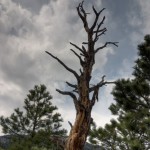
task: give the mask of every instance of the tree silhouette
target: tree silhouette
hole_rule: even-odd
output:
[[[6,117],[2,116],[0,118],[0,124],[2,127],[4,133],[11,135],[15,138],[15,143],[14,140],[11,146],[11,149],[19,150],[21,149],[25,150],[26,148],[29,149],[34,146],[43,147],[47,148],[53,146],[52,142],[50,142],[50,136],[55,135],[65,135],[66,132],[67,131],[61,128],[61,122],[63,121],[60,114],[56,112],[57,108],[56,106],[53,106],[51,101],[52,97],[48,91],[47,90],[45,85],[36,86],[31,90],[29,90],[29,93],[24,101],[24,112],[17,108],[14,110],[14,114],[13,112],[10,117]]]
[[[107,84],[114,83],[112,82],[108,82],[104,80],[105,76],[103,76],[100,82],[95,85],[91,86],[90,85],[91,76],[93,67],[95,63],[95,56],[98,52],[106,47],[111,44],[112,45],[117,46],[117,42],[106,42],[103,46],[97,47],[95,47],[96,42],[99,40],[99,37],[105,34],[107,30],[106,27],[102,28],[102,26],[105,20],[105,15],[102,20],[98,21],[101,14],[104,10],[104,8],[98,12],[93,5],[92,9],[95,15],[95,18],[93,23],[91,27],[89,27],[89,25],[87,21],[87,17],[89,13],[86,13],[85,9],[83,7],[83,2],[79,4],[77,8],[77,12],[81,20],[82,20],[85,31],[87,34],[87,42],[83,42],[81,47],[80,47],[75,44],[70,42],[70,44],[80,52],[81,53],[79,53],[72,49],[69,49],[78,57],[80,64],[81,67],[79,75],[76,71],[69,67],[63,62],[58,58],[46,50],[47,55],[48,54],[53,58],[59,62],[66,70],[73,74],[76,80],[76,84],[71,84],[73,83],[66,82],[66,84],[72,88],[73,88],[73,91],[64,91],[57,89],[55,90],[58,92],[63,95],[69,95],[73,100],[75,106],[76,112],[76,117],[74,125],[70,125],[72,126],[65,148],[67,150],[79,150],[83,149],[90,127],[91,121],[92,123],[91,113],[92,109],[95,104],[96,100],[98,101],[98,92],[100,87]],[[90,98],[90,94],[92,94],[92,98]]]

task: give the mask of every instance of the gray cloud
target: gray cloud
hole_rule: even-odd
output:
[[[14,2],[21,5],[23,8],[28,9],[28,10],[33,12],[34,13],[39,13],[40,9],[44,6],[42,5],[46,5],[49,4],[50,0],[41,0],[43,1],[39,0],[11,0]],[[51,1],[55,1],[57,0],[53,0]]]
[[[73,76],[64,69],[58,62],[54,60],[43,51],[48,50],[63,60],[68,66],[74,68],[78,73],[79,69],[79,64],[77,58],[71,54],[70,49],[69,41],[73,42],[81,46],[82,41],[86,41],[86,37],[81,20],[79,18],[75,9],[79,1],[73,1],[65,0],[61,1],[35,0],[21,0],[23,1],[15,0],[1,0],[0,5],[0,53],[1,51],[0,60],[0,85],[2,90],[0,93],[0,115],[8,116],[14,108],[21,106],[28,90],[32,88],[35,84],[39,84],[43,83],[47,86],[54,98],[53,103],[58,106],[65,120],[65,124],[68,128],[67,121],[69,120],[73,122],[74,107],[72,101],[67,97],[59,95],[55,90],[55,88],[65,89],[68,88],[64,83],[66,80],[75,82]],[[106,25],[110,31],[108,31],[108,35],[98,42],[97,46],[101,45],[105,40],[112,41],[112,40],[120,42],[120,50],[114,52],[114,47],[109,47],[99,53],[96,58],[96,64],[93,72],[94,76],[93,83],[98,82],[102,75],[106,73],[110,79],[116,79],[116,77],[123,77],[115,71],[126,64],[123,63],[129,60],[123,61],[126,57],[135,54],[128,50],[124,51],[127,46],[129,50],[132,46],[128,46],[129,40],[124,37],[128,34],[124,35],[125,31],[121,31],[122,27],[119,28],[119,25],[128,22],[128,15],[123,13],[128,11],[127,8],[122,5],[123,11],[121,14],[117,12],[116,8],[119,7],[116,2],[113,6],[104,1],[96,0],[94,1],[86,1],[85,6],[91,14],[92,10],[90,5],[94,4],[98,10],[104,7],[102,5],[110,7],[103,13],[108,18],[106,21]],[[106,101],[100,101],[95,108],[94,113],[96,117],[99,113],[106,112],[108,115],[106,120],[108,120],[110,114],[107,109],[110,103],[109,101],[112,97],[106,97],[102,95],[100,99],[109,99]],[[135,16],[131,23],[126,23],[126,30],[131,31],[130,26],[133,26],[137,21]],[[108,91],[111,91],[111,88],[103,90],[104,95],[108,95]],[[93,20],[93,16],[89,16],[89,21]],[[145,27],[150,23],[145,20]],[[102,125],[102,123],[98,120],[98,124]],[[99,107],[103,110],[99,112]],[[142,9],[145,6],[140,5]],[[143,20],[147,19],[146,15]],[[138,29],[141,25],[139,23]],[[102,119],[105,118],[101,115]],[[137,13],[133,13],[134,16]],[[119,71],[123,72],[124,70]]]

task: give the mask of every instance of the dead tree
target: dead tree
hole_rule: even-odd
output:
[[[98,52],[106,47],[111,44],[115,46],[119,46],[116,44],[119,42],[107,42],[102,46],[95,48],[95,44],[98,40],[100,36],[104,35],[107,30],[106,27],[102,28],[102,26],[105,20],[105,15],[100,21],[99,18],[100,16],[104,9],[104,8],[100,11],[99,12],[95,9],[94,5],[92,8],[95,15],[95,18],[93,23],[91,27],[89,27],[87,20],[87,15],[90,13],[87,13],[83,7],[83,2],[78,5],[77,10],[79,16],[83,23],[85,31],[86,31],[87,35],[87,42],[83,42],[81,47],[80,47],[75,44],[70,42],[71,45],[79,51],[79,53],[72,49],[70,49],[78,58],[81,66],[80,73],[77,73],[74,69],[70,68],[63,62],[58,58],[46,50],[47,55],[48,54],[53,58],[59,62],[65,69],[73,74],[76,79],[76,84],[74,84],[67,82],[65,83],[69,86],[74,89],[71,91],[62,91],[58,89],[56,89],[56,91],[63,95],[69,95],[73,100],[75,106],[76,112],[76,116],[74,125],[72,125],[70,133],[65,146],[65,150],[82,150],[86,141],[92,119],[91,117],[91,113],[92,109],[95,104],[96,100],[98,101],[98,94],[100,87],[104,86],[104,85],[112,83],[113,82],[108,82],[104,80],[105,75],[102,78],[100,82],[95,85],[91,86],[90,85],[91,75],[93,67],[95,63],[95,56]],[[90,94],[92,94],[92,98],[90,98]]]

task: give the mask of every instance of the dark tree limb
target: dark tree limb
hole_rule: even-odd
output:
[[[87,54],[87,53],[86,49],[82,44],[82,49],[84,53],[85,57]]]
[[[56,91],[63,95],[68,95],[72,97],[72,98],[77,100],[76,96],[71,92],[67,91],[62,91],[58,89],[56,89]]]
[[[47,55],[48,54],[55,59],[67,70],[72,73],[73,73],[77,80],[79,80],[79,76],[76,72],[76,71],[73,70],[64,64],[61,60],[50,53],[51,52],[46,51]]]
[[[69,95],[69,96],[73,98],[71,99],[73,99],[76,110],[78,110],[78,101],[76,95],[75,96],[72,92],[68,91],[62,91],[58,89],[56,89],[56,91],[63,95]]]
[[[95,54],[96,53],[100,50],[106,47],[107,47],[107,45],[111,44],[117,47],[118,47],[117,43],[118,45],[118,42],[106,42],[103,46],[99,47],[95,50]]]
[[[66,84],[71,87],[76,89],[77,87],[77,85],[72,84],[66,81]]]
[[[105,27],[103,30],[99,30],[96,34],[94,42],[96,42],[99,38],[101,35],[102,37],[103,33],[104,35],[107,30]]]
[[[107,29],[105,28],[101,29],[98,30],[92,32],[94,33],[96,33],[103,32],[105,29],[107,32]]]
[[[88,44],[88,42],[82,42],[82,44]]]
[[[87,21],[87,14],[89,13],[86,13],[83,7],[84,0],[83,2],[82,0],[81,4],[80,2],[77,8],[77,10],[78,14],[82,21],[86,32],[89,32],[89,29]]]
[[[71,128],[73,127],[72,123],[69,121],[68,122]]]
[[[82,49],[78,46],[75,44],[71,42],[69,43],[77,49],[83,54],[85,53],[83,49]]]
[[[104,22],[105,18],[105,15],[102,20],[97,26],[97,28],[95,32],[94,30],[95,35],[94,42],[96,42],[99,38],[100,34],[98,37],[98,34],[100,30],[100,28]],[[106,28],[105,28],[100,32],[104,32],[105,31],[106,33]]]
[[[103,86],[104,85],[111,84],[115,84],[117,82],[111,81],[112,82],[106,81],[104,81],[104,78],[107,76],[104,75],[99,83],[97,83],[94,87],[93,85],[90,89],[89,87],[89,92],[91,92],[95,90],[97,88],[99,88]]]
[[[99,88],[103,86],[104,85],[110,84],[114,84],[117,82],[112,82],[104,81],[105,75],[104,75],[101,80],[98,84],[94,86],[89,89],[89,92],[92,92],[93,90],[93,95],[91,101],[91,102],[92,107],[94,105],[96,100],[98,101],[98,96]]]
[[[97,23],[100,15],[104,10],[105,9],[104,7],[101,11],[97,12],[94,6],[92,7],[94,12],[96,16],[95,20],[91,28],[89,29],[93,31],[96,26]]]
[[[79,54],[77,54],[73,49],[69,49],[79,58],[81,66],[83,66],[84,62]]]
[[[85,53],[86,53],[86,49],[82,44],[82,48]]]

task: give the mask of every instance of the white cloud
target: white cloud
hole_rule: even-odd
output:
[[[120,68],[118,72],[118,76],[121,78],[126,78],[124,79],[131,78],[132,78],[133,66],[133,65],[128,59],[124,59],[122,63],[122,67]]]
[[[144,34],[150,34],[150,28],[149,30],[150,24],[150,16],[149,18],[150,14],[150,10],[149,12],[150,8],[150,4],[149,1],[145,0],[143,1],[145,2],[138,0],[138,2],[141,8],[141,12],[143,19],[143,23],[142,21],[143,26],[141,30],[142,30]]]
[[[136,1],[140,9],[139,9],[137,14],[137,11],[133,10],[132,11],[128,13],[128,17],[129,23],[134,29],[135,30],[131,33],[130,38],[134,47],[138,47],[136,46],[141,43],[143,40],[143,38],[146,34],[150,34],[150,28],[149,30],[150,24],[150,10],[149,12],[150,8],[150,4],[149,1],[145,0],[141,1],[142,0],[137,0],[139,1]]]

